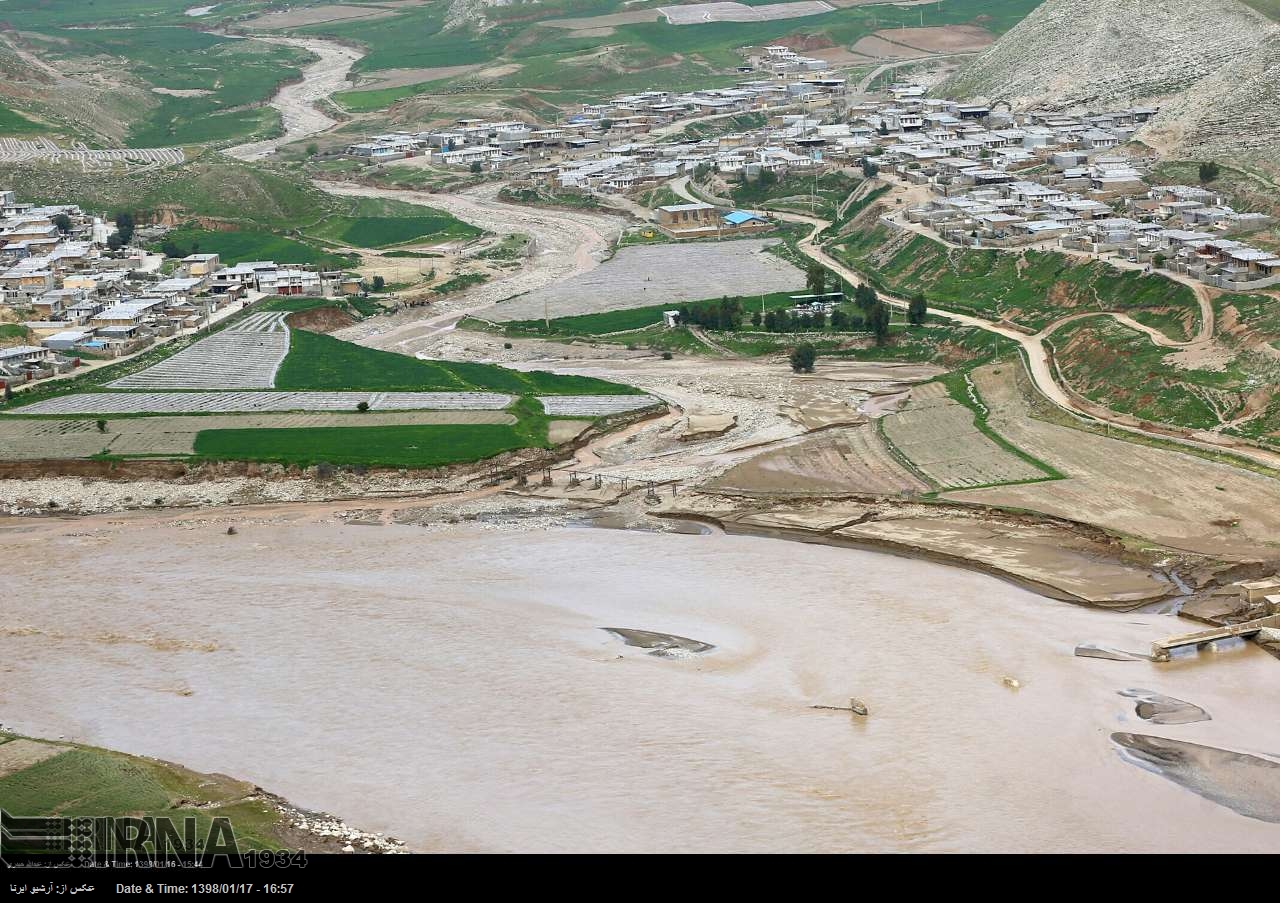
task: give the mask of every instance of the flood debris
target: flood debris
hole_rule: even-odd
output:
[[[652,656],[667,658],[677,658],[706,653],[716,648],[714,645],[693,639],[672,634],[627,628],[606,627],[601,629],[617,637],[629,646],[644,649]]]
[[[815,704],[810,706],[811,709],[850,712],[859,716],[866,717],[869,713],[869,709],[863,701],[855,697],[850,697],[848,706],[838,706]]]
[[[1122,650],[1099,644],[1089,643],[1082,643],[1075,646],[1074,655],[1078,657],[1086,657],[1114,661],[1132,661],[1145,660],[1147,656]]]
[[[1192,703],[1144,689],[1127,689],[1118,691],[1119,695],[1136,700],[1135,713],[1141,718],[1156,724],[1185,724],[1211,720],[1209,713],[1202,708]]]

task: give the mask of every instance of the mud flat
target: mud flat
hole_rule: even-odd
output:
[[[1034,418],[1014,382],[1014,367],[980,367],[972,373],[975,386],[991,410],[990,425],[1009,442],[1066,475],[1064,480],[947,493],[947,498],[1041,512],[1093,524],[1120,534],[1141,537],[1165,547],[1232,561],[1252,561],[1280,558],[1280,483],[1271,478],[1173,450],[1144,446]]]
[[[1224,749],[1280,749],[1280,723],[1255,715],[1280,706],[1274,660],[1251,645],[1201,664],[1115,663],[1074,658],[1070,649],[1083,637],[1133,649],[1181,627],[1170,615],[1109,613],[1055,602],[984,575],[868,552],[740,536],[685,536],[610,530],[340,525],[329,508],[291,507],[18,522],[0,561],[4,721],[21,733],[66,737],[239,777],[423,850],[762,851],[766,850],[1275,851],[1280,827],[1238,814],[1134,768],[1106,740],[1111,731],[1145,727],[1116,689],[1143,685],[1206,707],[1215,720],[1175,728],[1190,741]],[[693,639],[717,647],[709,654],[664,659],[632,651],[599,629],[606,624]],[[855,693],[875,717],[858,726],[808,707]],[[94,605],[83,604],[85,573],[94,574]],[[105,642],[110,634],[166,643]]]
[[[1061,522],[893,500],[836,498],[783,501],[714,489],[683,494],[660,505],[654,512],[660,516],[701,520],[718,525],[728,532],[777,537],[849,548],[869,548],[946,563],[999,576],[1056,599],[1124,611],[1174,593],[1176,587],[1151,561],[1123,553],[1102,535]]]
[[[731,295],[756,295],[773,291],[799,290],[804,277],[795,267],[763,249],[777,242],[765,239],[743,239],[716,243],[679,245],[669,244],[623,247],[612,259],[597,268],[546,289],[540,289],[497,305],[484,316],[495,321],[538,319],[549,313],[552,318],[625,309],[650,304],[678,305],[686,302]]]
[[[1256,756],[1163,737],[1119,732],[1110,737],[1126,759],[1203,797],[1249,818],[1271,823],[1280,823],[1280,762]]]

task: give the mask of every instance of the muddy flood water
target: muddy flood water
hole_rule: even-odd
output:
[[[681,535],[574,528],[541,530],[341,525],[325,518],[224,513],[0,522],[0,722],[28,734],[83,741],[249,779],[303,807],[329,811],[366,830],[389,832],[419,850],[608,851],[1149,851],[1280,850],[1274,760],[1280,753],[1280,663],[1251,645],[1162,664],[1075,656],[1077,643],[1145,653],[1152,639],[1191,629],[1172,615],[1101,612],[1052,601],[981,574],[882,554],[745,536]],[[1211,717],[1188,723],[1158,723],[1135,712],[1138,693],[1199,707]],[[851,696],[867,703],[869,718],[809,707],[847,705]]]

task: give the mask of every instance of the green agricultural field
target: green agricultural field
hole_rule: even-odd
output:
[[[338,21],[311,26],[301,31],[357,42],[371,51],[357,66],[362,71],[516,62],[521,68],[490,81],[495,87],[514,93],[549,92],[541,99],[563,104],[617,92],[650,89],[680,89],[731,84],[738,77],[733,69],[742,62],[740,47],[764,45],[790,35],[809,37],[826,46],[848,46],[879,29],[923,24],[928,26],[975,22],[998,34],[1012,27],[1042,0],[947,0],[921,8],[889,5],[842,8],[814,17],[753,23],[711,23],[676,27],[661,21],[615,25],[607,33],[585,36],[544,24],[549,19],[603,15],[626,8],[617,0],[582,0],[576,3],[515,4],[485,9],[490,25],[481,32],[468,25],[445,31],[445,4],[403,8],[397,15],[384,18]],[[425,90],[439,90],[445,83],[462,84],[476,81],[475,73],[450,78],[399,88],[345,92],[340,100],[350,109],[366,111],[380,108]]]
[[[748,131],[763,127],[768,121],[767,114],[756,112],[747,112],[731,116],[698,122],[692,122],[670,140],[677,141],[697,141],[712,137]]]
[[[641,394],[639,389],[588,377],[557,375],[538,371],[522,372],[493,365],[424,360],[356,345],[322,334],[292,330],[290,351],[277,373],[276,388],[292,390],[459,391],[491,391],[520,395]]]
[[[283,849],[289,820],[258,795],[253,785],[218,775],[201,774],[170,764],[86,746],[40,743],[55,755],[0,777],[0,805],[9,812],[25,816],[166,816],[174,819],[179,830],[185,817],[196,818],[198,838],[207,838],[212,818],[229,818],[239,849]],[[29,750],[37,741],[0,733],[0,745],[22,744]]]
[[[1023,254],[993,250],[951,249],[934,240],[912,233],[897,233],[880,224],[849,237],[833,247],[835,256],[863,273],[885,291],[905,297],[922,291],[931,305],[993,319],[1006,319],[1037,331],[1066,315],[1097,310],[1155,313],[1152,323],[1176,340],[1185,340],[1195,333],[1199,320],[1199,307],[1190,288],[1160,275],[1118,270],[1101,261],[1085,261],[1055,252],[1027,250]]]
[[[270,260],[280,263],[314,265],[332,269],[350,268],[358,263],[358,258],[328,252],[314,245],[262,230],[215,231],[196,228],[181,228],[169,232],[159,246],[178,252],[171,256],[184,256],[197,252],[218,254],[224,263],[235,264],[243,261]]]
[[[219,460],[247,460],[305,466],[321,464],[426,468],[482,460],[505,452],[524,448],[549,446],[544,427],[541,437],[535,436],[523,422],[515,425],[487,424],[456,425],[347,427],[273,429],[205,430],[196,435],[195,450],[197,455]]]

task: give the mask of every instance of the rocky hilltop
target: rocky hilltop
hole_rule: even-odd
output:
[[[941,89],[950,95],[1006,102],[1018,109],[1095,110],[1146,104],[1160,105],[1162,114],[1138,136],[1165,154],[1255,161],[1272,169],[1280,167],[1280,87],[1274,75],[1280,62],[1280,25],[1238,0],[1048,0],[956,75]]]

